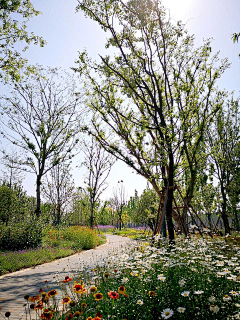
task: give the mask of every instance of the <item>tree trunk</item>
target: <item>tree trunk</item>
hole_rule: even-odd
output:
[[[39,175],[37,175],[36,186],[36,198],[37,200],[35,213],[37,218],[39,218],[41,213],[41,199],[40,194],[41,180],[41,176]]]
[[[94,220],[93,213],[94,205],[92,201],[92,198],[90,201],[90,207],[91,205],[90,209],[91,213],[90,220],[90,228],[92,228],[93,230]]]
[[[221,181],[221,185],[222,201],[222,210],[221,214],[224,225],[225,231],[225,235],[228,234],[230,234],[230,228],[228,219],[227,214],[227,200],[223,184]]]
[[[166,215],[167,224],[169,237],[169,243],[171,244],[175,244],[174,229],[172,217],[172,209],[173,197],[173,193],[174,189],[173,188],[169,188],[167,195]],[[173,182],[174,164],[173,155],[171,152],[169,155],[169,159],[168,178],[168,187],[173,187]]]

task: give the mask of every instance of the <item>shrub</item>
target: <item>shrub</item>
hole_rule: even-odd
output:
[[[87,227],[77,226],[73,226],[64,228],[60,229],[52,228],[46,232],[45,238],[49,246],[57,246],[60,242],[65,241],[68,243],[71,248],[77,250],[86,249],[90,249],[96,247],[99,243],[99,239],[96,232],[93,230]]]
[[[41,245],[42,241],[42,230],[41,225],[31,219],[20,223],[9,224],[8,226],[0,225],[0,249],[5,250],[19,250],[31,248],[35,248]]]

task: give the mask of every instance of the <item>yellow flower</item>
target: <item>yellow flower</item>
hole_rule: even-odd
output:
[[[98,293],[94,294],[94,297],[96,301],[102,300],[103,298],[103,294],[101,293]]]
[[[126,290],[124,286],[120,286],[118,289],[118,293],[121,294],[125,294],[126,292]]]
[[[157,295],[158,294],[154,291],[149,291],[149,296],[152,297],[156,297]]]

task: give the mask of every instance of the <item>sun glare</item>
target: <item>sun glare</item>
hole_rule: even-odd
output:
[[[187,17],[187,14],[194,5],[194,2],[196,1],[190,0],[180,0],[182,1],[176,0],[162,0],[163,5],[170,11],[170,16],[172,19],[179,20],[183,20],[184,23],[185,17]]]

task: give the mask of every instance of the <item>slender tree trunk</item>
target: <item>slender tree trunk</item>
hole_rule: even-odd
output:
[[[227,214],[227,200],[223,184],[221,181],[221,186],[222,202],[222,210],[221,214],[224,225],[225,230],[225,234],[230,234],[230,228],[228,219]]]
[[[166,215],[167,224],[169,236],[169,243],[174,244],[175,244],[174,229],[174,227],[172,217],[172,209],[173,197],[173,193],[174,189],[173,188],[169,188],[167,196]],[[173,155],[171,152],[169,155],[169,164],[168,181],[168,185],[169,187],[173,187],[174,180],[173,182],[174,164]]]
[[[184,199],[186,205],[188,208],[191,204],[192,198],[193,198],[194,188],[196,181],[196,171],[192,169],[190,169],[190,171],[191,177],[190,182],[187,188],[186,196]],[[182,218],[184,225],[186,231],[189,232],[189,229],[187,223],[187,212],[188,212],[187,208],[183,208],[182,217]]]
[[[91,195],[90,196],[90,209],[91,213],[90,220],[90,226],[93,230],[94,221],[92,220],[94,220],[93,213],[94,206],[93,201]]]
[[[39,218],[41,213],[41,199],[40,194],[41,180],[41,176],[39,175],[37,175],[36,186],[36,198],[37,200],[35,213],[37,218]]]

